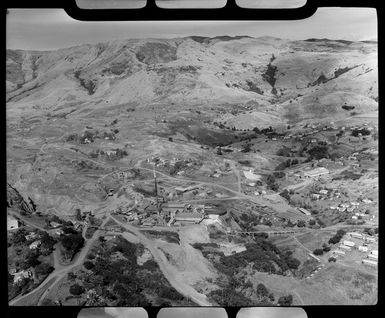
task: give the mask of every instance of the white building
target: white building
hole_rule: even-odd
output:
[[[365,239],[365,241],[370,242],[371,242],[371,243],[376,241],[376,239],[372,237],[366,236]]]
[[[368,247],[364,246],[360,246],[359,245],[358,250],[362,252],[367,252],[368,251]]]
[[[355,245],[355,243],[351,241],[344,240],[343,243],[343,245],[350,247],[354,247]]]
[[[245,177],[250,180],[253,181],[259,181],[261,180],[261,176],[253,173],[252,170],[248,170],[250,171],[243,171]]]
[[[7,231],[14,230],[14,229],[18,229],[19,227],[19,222],[15,217],[8,215],[7,218]]]
[[[29,245],[29,248],[32,249],[37,249],[39,246],[40,248],[41,242],[42,241],[38,240],[36,241],[35,241]]]
[[[350,232],[352,233],[349,233],[351,237],[356,238],[362,239],[363,237],[363,235],[359,233],[355,232]]]
[[[30,270],[24,271],[25,270],[18,272],[14,274],[14,283],[16,283],[26,278],[29,278],[33,276],[32,272]]]
[[[378,260],[378,255],[370,254],[366,257],[373,260]]]
[[[318,167],[318,168],[308,171],[304,172],[304,176],[308,178],[312,178],[317,177],[324,175],[329,174],[329,170],[323,167]]]
[[[379,256],[378,255],[378,250],[373,250],[372,249],[371,254]]]
[[[364,259],[363,261],[362,259],[362,263],[366,265],[375,266],[379,265],[378,264],[376,261]]]
[[[341,255],[345,255],[345,252],[341,250],[334,250],[333,253],[336,254]]]
[[[351,250],[351,247],[347,246],[341,244],[339,247],[339,248],[347,250]]]

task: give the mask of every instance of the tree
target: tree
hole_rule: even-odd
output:
[[[293,301],[293,297],[292,295],[288,295],[286,296],[281,296],[278,301],[278,304],[281,306],[291,306]]]
[[[299,220],[297,223],[297,227],[305,227],[306,225],[305,221],[303,220]]]
[[[19,229],[13,234],[12,239],[13,244],[17,244],[24,243],[26,240],[25,236],[26,234],[26,230],[24,228],[20,228],[22,229]]]
[[[218,147],[217,150],[217,155],[222,155],[223,154],[222,151],[221,147]]]
[[[257,285],[257,295],[261,297],[268,297],[269,293],[267,288],[261,283]]]
[[[64,248],[68,251],[75,253],[83,247],[84,243],[84,239],[81,234],[82,233],[77,233],[75,234],[71,234],[64,236],[61,240],[61,242]]]
[[[82,220],[82,216],[81,211],[78,207],[75,211],[76,215],[76,219],[77,221],[81,221]]]
[[[170,138],[169,136],[168,141],[173,142],[173,138],[171,136]]]
[[[85,291],[84,287],[76,283],[73,285],[71,285],[69,290],[72,295],[76,295],[76,296],[80,295]]]
[[[316,223],[317,222],[313,219],[309,220],[308,224],[311,226],[315,225]]]
[[[336,262],[336,258],[332,257],[331,257],[327,260],[330,262]]]
[[[85,261],[83,265],[84,265],[84,266],[87,270],[91,270],[94,266],[94,263],[90,261]]]
[[[26,253],[24,261],[22,262],[20,267],[24,270],[25,270],[31,267],[35,267],[40,264],[40,261],[38,259],[39,255],[37,251],[35,250],[31,250]]]
[[[323,249],[315,249],[313,252],[314,255],[322,255],[324,253]]]
[[[67,276],[68,280],[75,280],[77,276],[77,275],[72,272],[68,272]]]
[[[38,275],[47,275],[53,271],[54,269],[54,267],[47,263],[42,263],[38,265],[37,265],[35,269],[35,273]]]
[[[247,143],[248,144],[243,145],[243,149],[240,151],[244,153],[250,152],[251,148],[251,145]]]

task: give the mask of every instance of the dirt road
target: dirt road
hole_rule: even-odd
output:
[[[62,278],[70,271],[76,267],[82,264],[85,258],[91,247],[98,237],[101,235],[102,231],[98,230],[94,233],[92,238],[88,240],[85,240],[85,244],[81,251],[75,256],[74,260],[70,264],[66,266],[62,266],[61,269],[56,269],[49,275],[46,278],[38,287],[29,293],[24,295],[20,297],[14,298],[9,304],[10,306],[17,305],[18,301],[40,290],[44,286],[46,282],[50,281],[52,278],[56,278],[46,292],[45,291],[38,301],[40,305],[48,293],[51,288]],[[108,215],[99,228],[103,228],[106,223],[110,220],[110,216]]]
[[[150,240],[145,236],[136,228],[120,221],[112,216],[112,219],[120,225],[136,235],[140,240],[143,245],[150,251],[162,272],[165,277],[169,282],[176,290],[187,298],[191,299],[196,303],[201,306],[212,306],[212,304],[208,301],[206,296],[197,292],[195,289],[188,285],[183,282],[177,280],[174,274],[175,270],[170,264],[163,252],[158,249],[154,242]],[[123,237],[126,235],[122,232]]]

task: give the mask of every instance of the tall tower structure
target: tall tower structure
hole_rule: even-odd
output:
[[[153,170],[154,181],[155,193],[156,199],[158,199],[158,195],[157,182],[155,169],[155,165],[154,163]]]

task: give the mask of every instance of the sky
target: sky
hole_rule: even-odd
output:
[[[79,8],[86,9],[120,9],[137,8],[141,8],[145,6],[146,4],[146,0],[76,0],[76,3]]]
[[[157,313],[157,318],[191,318],[226,318],[228,317],[225,309],[221,308],[200,308],[198,307],[194,308],[188,307],[180,308],[174,307],[176,308],[163,308]]]
[[[41,50],[51,50],[84,44],[105,42],[118,39],[141,38],[174,38],[194,35],[207,36],[230,35],[247,35],[255,37],[264,36],[271,36],[285,39],[300,40],[310,38],[323,38],[353,40],[368,40],[377,39],[377,14],[375,8],[319,8],[311,17],[301,20],[279,21],[95,21],[78,21],[69,17],[63,9],[10,9],[6,23],[6,44],[8,49]]]
[[[148,318],[147,312],[142,308],[138,308],[108,307],[104,308],[103,306],[99,308],[82,308],[77,317],[78,318]]]
[[[246,8],[298,8],[303,6],[306,4],[307,0],[236,0],[236,3],[240,6]]]
[[[241,308],[237,314],[236,318],[307,318],[306,312],[301,308],[289,308],[267,307],[255,307],[253,308]]]

